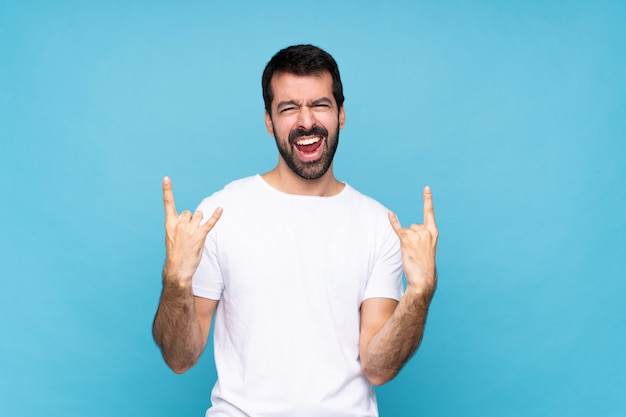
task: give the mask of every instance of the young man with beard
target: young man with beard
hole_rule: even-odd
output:
[[[342,86],[337,66],[332,56],[312,45],[297,45],[279,51],[267,65],[262,78],[266,129],[275,139],[279,152],[278,165],[267,173],[235,181],[203,201],[194,214],[186,210],[177,215],[170,179],[162,180],[166,218],[166,259],[163,275],[163,289],[152,331],[167,364],[178,374],[195,365],[206,344],[211,323],[215,319],[214,348],[218,377],[207,416],[335,416],[378,416],[374,387],[392,379],[415,351],[421,340],[428,309],[436,284],[435,258],[437,235],[430,189],[424,188],[424,224],[402,228],[394,214],[333,176],[333,158],[345,120]],[[403,292],[401,276],[403,268],[408,285]]]

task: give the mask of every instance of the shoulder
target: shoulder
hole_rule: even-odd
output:
[[[243,200],[251,198],[258,193],[262,185],[259,176],[257,175],[232,181],[220,190],[215,192],[211,195],[203,199],[199,207],[200,210],[207,208],[232,204],[233,203],[237,203]]]
[[[366,214],[379,216],[382,215],[386,216],[389,210],[382,203],[371,197],[360,192],[346,183],[345,188],[343,192],[346,196],[347,200],[355,207],[357,211]]]
[[[221,190],[215,193],[214,195],[222,195],[227,196],[250,192],[251,191],[260,189],[262,185],[261,179],[259,175],[255,175],[233,181],[228,184]]]

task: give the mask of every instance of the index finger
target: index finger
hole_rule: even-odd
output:
[[[163,194],[163,198],[165,213],[166,217],[175,216],[177,215],[176,209],[172,187],[171,179],[169,177],[165,176],[162,181]]]
[[[432,228],[436,228],[436,226],[434,214],[434,210],[432,198],[432,192],[429,186],[425,186],[423,194],[424,194],[424,226],[430,229]]]

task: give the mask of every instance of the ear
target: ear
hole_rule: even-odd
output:
[[[275,137],[273,125],[270,114],[266,111],[265,112],[265,122],[266,128],[270,136]]]
[[[342,130],[345,124],[345,115],[344,106],[342,105],[339,111],[339,126]]]

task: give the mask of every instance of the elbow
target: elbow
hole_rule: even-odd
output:
[[[199,359],[200,355],[198,352],[193,352],[189,350],[186,350],[175,347],[165,348],[160,345],[162,357],[165,363],[174,373],[179,375],[184,373],[193,367]]]
[[[197,359],[195,360],[181,361],[169,360],[166,358],[164,358],[167,365],[175,374],[180,375],[184,373],[193,367],[197,361]]]
[[[370,377],[367,377],[367,378],[371,384],[378,387],[383,385],[390,381],[390,380],[394,378],[387,378],[379,376],[374,376]]]
[[[168,364],[169,367],[175,374],[180,375],[184,373],[191,368],[189,367],[181,367],[170,365]]]
[[[160,350],[163,359],[167,366],[176,374],[183,374],[195,365],[199,359],[201,353],[201,349],[191,349],[187,346],[182,346],[154,333],[154,339]]]
[[[364,375],[372,385],[377,386],[381,386],[392,380],[397,374],[398,370],[385,369],[383,370],[376,370],[370,369],[366,366],[362,366],[362,371]]]

